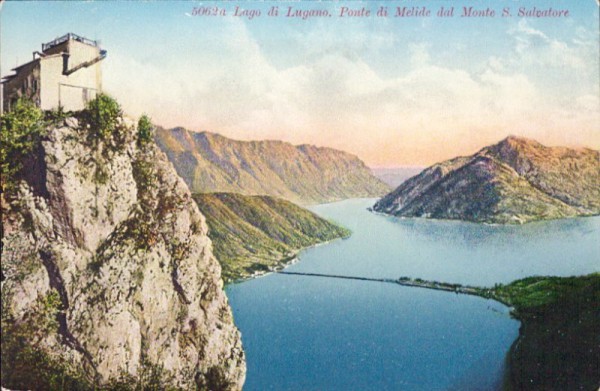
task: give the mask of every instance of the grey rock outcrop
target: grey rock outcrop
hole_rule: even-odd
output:
[[[3,204],[2,297],[2,386],[14,389],[90,389],[150,387],[174,389],[240,390],[245,378],[245,358],[240,338],[224,293],[220,267],[213,255],[205,221],[188,190],[162,152],[153,144],[138,146],[132,123],[121,119],[122,139],[106,143],[88,140],[88,131],[74,119],[68,119],[48,131],[37,157],[39,169],[28,173],[29,180],[22,182],[16,200]]]

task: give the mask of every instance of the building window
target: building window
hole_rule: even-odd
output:
[[[38,81],[39,80],[35,79],[32,81],[32,85],[33,93],[36,93],[38,90]]]
[[[84,103],[87,103],[89,99],[88,89],[87,88],[83,88],[82,91],[82,98]]]

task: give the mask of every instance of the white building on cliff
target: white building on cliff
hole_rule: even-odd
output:
[[[80,110],[102,90],[102,76],[100,63],[106,56],[106,51],[100,49],[98,42],[76,35],[71,32],[48,43],[42,45],[42,52],[34,51],[32,60],[13,69],[15,73],[3,78],[3,94],[2,105],[4,111],[9,111],[19,98],[24,96],[30,99],[44,111],[62,106],[66,111]]]

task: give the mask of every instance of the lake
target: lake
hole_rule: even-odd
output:
[[[275,274],[226,287],[237,325],[240,329],[247,357],[248,373],[244,390],[499,390],[502,384],[506,354],[518,334],[519,323],[510,318],[507,308],[493,301],[475,297],[375,282]],[[313,211],[352,230],[352,237],[301,251],[299,262],[287,267],[289,271],[381,278],[409,277],[484,286],[532,275],[580,275],[600,270],[597,239],[600,232],[600,217],[584,218],[535,223],[522,226],[493,226],[459,222],[416,219],[399,219],[375,214],[366,210],[375,199],[354,199],[311,207]]]

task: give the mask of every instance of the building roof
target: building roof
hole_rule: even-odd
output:
[[[74,40],[95,47],[99,47],[98,41],[92,40],[78,35],[73,33],[69,33],[57,38],[50,42],[42,44],[42,51],[45,51],[51,48],[59,45],[70,40]]]
[[[35,59],[12,69],[15,73],[2,77],[2,83],[5,83],[9,81],[18,75],[18,71],[22,68],[27,66],[33,63],[41,61],[40,60],[40,58],[36,58],[38,59]]]
[[[39,62],[41,58],[36,58],[26,63],[20,65],[10,70],[17,72],[22,68],[27,66],[33,63],[38,62]]]
[[[73,40],[92,46],[99,48],[99,42],[97,41],[86,38],[73,33],[68,33],[51,41],[42,45],[42,52],[43,52],[68,41]],[[2,77],[1,83],[5,83],[12,79],[18,75],[19,70],[34,63],[45,59],[57,57],[62,55],[60,52],[55,54],[47,54],[20,65],[12,69],[10,69],[16,73]],[[106,51],[101,51],[102,58],[106,57]]]
[[[19,71],[19,70],[36,62],[39,62],[46,59],[57,57],[63,55],[60,53],[56,53],[58,54],[47,55],[43,57],[39,57],[32,60],[26,63],[20,65],[12,69],[10,69],[16,73],[12,74],[2,77],[2,83],[4,83],[17,76]]]
[[[13,74],[11,75],[10,75],[2,77],[1,83],[5,83],[9,81],[15,77],[17,76],[17,74]]]

